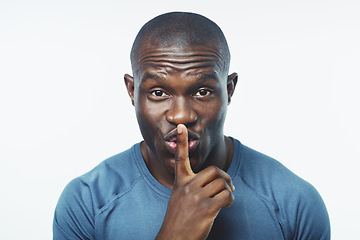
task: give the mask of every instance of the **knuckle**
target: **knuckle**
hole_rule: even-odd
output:
[[[224,198],[228,200],[229,200],[233,197],[232,196],[231,190],[230,192],[227,188],[225,191],[224,189]]]
[[[231,178],[229,177],[230,178],[225,180],[227,184],[229,187],[229,189],[232,189],[233,188],[233,184]]]
[[[231,191],[226,189],[227,190],[223,190],[220,194],[217,195],[216,200],[216,204],[213,206],[219,209],[226,207],[226,208],[231,206],[234,202],[234,197]]]
[[[181,193],[180,191],[181,196],[190,201],[194,204],[198,204],[202,202],[202,200],[201,196],[198,191],[195,191],[191,184],[185,184],[181,189]]]
[[[185,181],[180,181],[179,183],[178,190],[181,195],[185,197],[188,196],[192,196],[194,192],[193,189],[192,185],[189,182]]]
[[[198,194],[194,194],[190,196],[192,197],[191,201],[195,204],[200,203],[202,202],[200,196]]]
[[[183,194],[186,195],[191,195],[191,187],[189,185],[185,185],[183,189]]]
[[[221,199],[222,204],[225,204],[231,202],[233,199],[233,193],[232,195],[231,191],[227,190],[224,190],[221,195],[220,199]]]
[[[221,178],[218,180],[219,187],[223,188],[221,189],[227,188],[227,181],[226,183],[225,179]]]
[[[209,166],[208,169],[209,173],[214,176],[220,175],[219,174],[219,168],[215,166],[211,165],[213,166]]]

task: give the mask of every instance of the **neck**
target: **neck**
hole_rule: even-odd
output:
[[[233,142],[231,138],[224,136],[224,141],[221,142],[222,146],[218,148],[213,152],[212,152],[208,155],[211,156],[206,162],[203,168],[202,169],[212,165],[217,167],[223,170],[223,171],[227,171],[229,168],[231,164],[233,155]]]

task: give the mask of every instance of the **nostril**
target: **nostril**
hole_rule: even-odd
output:
[[[190,116],[191,122],[195,122],[197,119],[198,118],[196,112],[194,111],[190,111]]]
[[[187,100],[185,96],[180,96],[172,98],[172,103],[170,107],[166,113],[166,117],[167,121],[171,123],[176,125],[181,123],[187,125],[191,124],[197,121],[198,116],[192,104]]]
[[[189,124],[193,123],[197,121],[198,117],[195,111],[190,109],[171,109],[166,113],[166,117],[167,121],[177,125],[181,123],[186,125]]]

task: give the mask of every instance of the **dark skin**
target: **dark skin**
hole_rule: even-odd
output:
[[[156,239],[206,239],[210,231],[214,221],[221,208],[231,206],[234,200],[233,192],[234,188],[229,175],[225,172],[230,166],[233,153],[233,144],[231,139],[223,135],[223,128],[227,107],[230,101],[237,82],[237,73],[227,76],[219,46],[209,43],[199,46],[174,47],[169,48],[144,41],[136,55],[137,61],[133,68],[135,77],[125,74],[125,83],[135,109],[140,129],[144,139],[141,145],[142,154],[151,174],[163,185],[173,190],[169,202],[164,221]]]

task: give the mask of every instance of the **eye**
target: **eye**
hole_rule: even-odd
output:
[[[154,90],[149,93],[152,95],[150,95],[153,99],[158,100],[168,97],[169,95],[165,92],[161,90],[157,90],[159,89],[155,90]]]
[[[195,95],[195,96],[200,97],[204,97],[209,95],[213,92],[212,91],[205,89],[201,89],[197,91]]]
[[[166,94],[162,91],[160,90],[156,90],[152,92],[153,95],[159,97],[161,97],[165,95]]]

